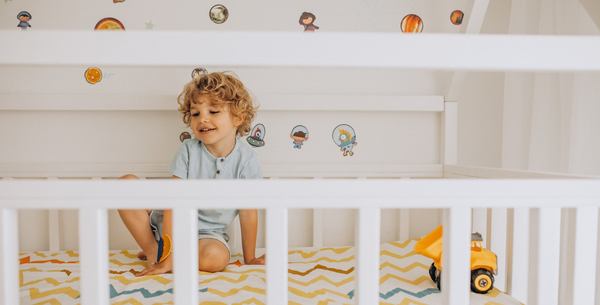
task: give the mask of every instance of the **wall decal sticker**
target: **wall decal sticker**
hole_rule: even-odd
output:
[[[210,20],[217,24],[221,24],[225,22],[228,18],[229,14],[228,10],[225,6],[221,4],[218,4],[211,7],[209,13]]]
[[[304,26],[304,32],[314,32],[319,29],[319,27],[313,24],[316,19],[316,17],[313,13],[309,12],[303,12],[300,17],[299,22],[300,25]]]
[[[152,21],[151,20],[146,22],[145,23],[145,29],[148,30],[152,30],[154,29],[154,25]]]
[[[343,156],[353,156],[353,148],[357,145],[356,138],[356,134],[354,130],[350,125],[346,124],[340,124],[334,128],[332,134],[332,138],[335,144],[339,147],[342,152]]]
[[[108,18],[104,18],[97,22],[97,23],[94,28],[96,30],[125,30],[125,28],[122,22],[121,22],[115,18],[111,17],[106,17]]]
[[[301,125],[296,125],[292,130],[290,134],[290,137],[293,141],[293,148],[300,150],[305,141],[309,140],[309,134],[308,130],[305,126]]]
[[[207,69],[206,69],[202,67],[196,67],[198,68],[194,68],[191,73],[191,78],[194,79],[201,77],[203,75],[209,74],[208,73]]]
[[[401,28],[402,32],[409,33],[415,33],[422,32],[423,28],[423,22],[421,18],[417,15],[413,14],[409,14],[404,17],[401,22]]]
[[[191,136],[189,132],[185,131],[180,134],[179,138],[181,142],[184,142],[184,140],[189,139],[191,139]]]
[[[254,126],[251,131],[247,138],[247,142],[251,145],[255,147],[261,147],[265,145],[264,139],[266,132],[265,126],[264,125],[259,123]]]
[[[96,67],[89,67],[89,68],[85,70],[84,75],[85,80],[90,84],[94,84],[98,83],[102,80],[103,76],[102,70],[100,68]]]
[[[31,26],[29,23],[29,22],[32,18],[32,17],[30,13],[26,11],[22,11],[18,13],[17,18],[19,20],[19,24],[16,26],[18,27],[22,30],[28,30]]]
[[[461,25],[464,17],[464,13],[460,10],[455,10],[451,13],[450,17],[451,23],[455,25]]]

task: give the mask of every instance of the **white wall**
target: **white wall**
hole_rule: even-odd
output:
[[[179,133],[186,129],[176,111],[0,111],[0,138],[3,143],[0,156],[0,168],[7,172],[32,172],[37,168],[43,171],[36,176],[57,175],[55,169],[60,169],[58,176],[69,177],[68,168],[79,171],[76,176],[102,175],[102,168],[120,168],[123,174],[142,168],[157,168],[159,172],[166,173],[168,165],[179,144]],[[320,165],[327,167],[334,166],[348,166],[368,169],[375,166],[430,165],[440,163],[440,118],[438,113],[411,112],[297,112],[270,111],[259,113],[256,120],[267,127],[265,147],[255,148],[264,167],[283,166],[291,169]],[[323,244],[330,246],[354,244],[354,211],[324,211]],[[48,249],[47,213],[38,211],[20,211],[21,250]],[[312,246],[312,212],[306,210],[290,211],[290,246]],[[358,144],[353,157],[343,157],[331,138],[332,129],[339,123],[349,123],[356,129]],[[77,248],[77,212],[64,210],[60,215],[62,248]],[[110,217],[111,231],[111,248],[135,248],[135,244],[113,210]],[[415,211],[413,217],[412,237],[418,237],[436,225],[439,221],[437,213],[426,213]],[[310,138],[300,150],[293,149],[289,137],[290,130],[299,123],[309,127]],[[389,241],[398,239],[397,214],[392,214],[384,219],[382,227],[382,238]],[[261,226],[259,245],[264,245]]]

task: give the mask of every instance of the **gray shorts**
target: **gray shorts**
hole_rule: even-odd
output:
[[[227,242],[229,238],[226,233],[224,233],[213,231],[202,231],[198,230],[198,240],[207,239],[214,239],[220,241],[227,249],[231,258],[231,250]],[[150,218],[150,222],[151,230],[153,231],[154,237],[158,242],[162,235],[162,231],[163,215],[162,213],[158,213],[157,214],[155,210],[151,210],[149,214]]]

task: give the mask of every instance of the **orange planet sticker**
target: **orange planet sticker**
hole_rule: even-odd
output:
[[[85,70],[84,76],[87,82],[91,84],[95,84],[101,81],[102,79],[102,72],[100,68],[96,67],[91,67]]]
[[[409,33],[415,33],[422,32],[423,28],[423,22],[421,18],[417,15],[413,14],[410,14],[405,16],[402,20],[401,24],[401,28],[402,32]]]
[[[451,23],[455,25],[459,25],[462,24],[464,14],[462,11],[458,10],[454,10],[451,14],[450,17]]]
[[[125,30],[124,26],[120,21],[115,18],[109,17],[101,19],[101,20],[96,24],[94,29],[97,30]]]

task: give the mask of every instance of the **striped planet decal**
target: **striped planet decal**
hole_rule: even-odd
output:
[[[423,23],[422,18],[415,14],[410,14],[405,16],[402,20],[401,24],[401,28],[402,32],[409,33],[415,33],[422,32],[423,30]]]

